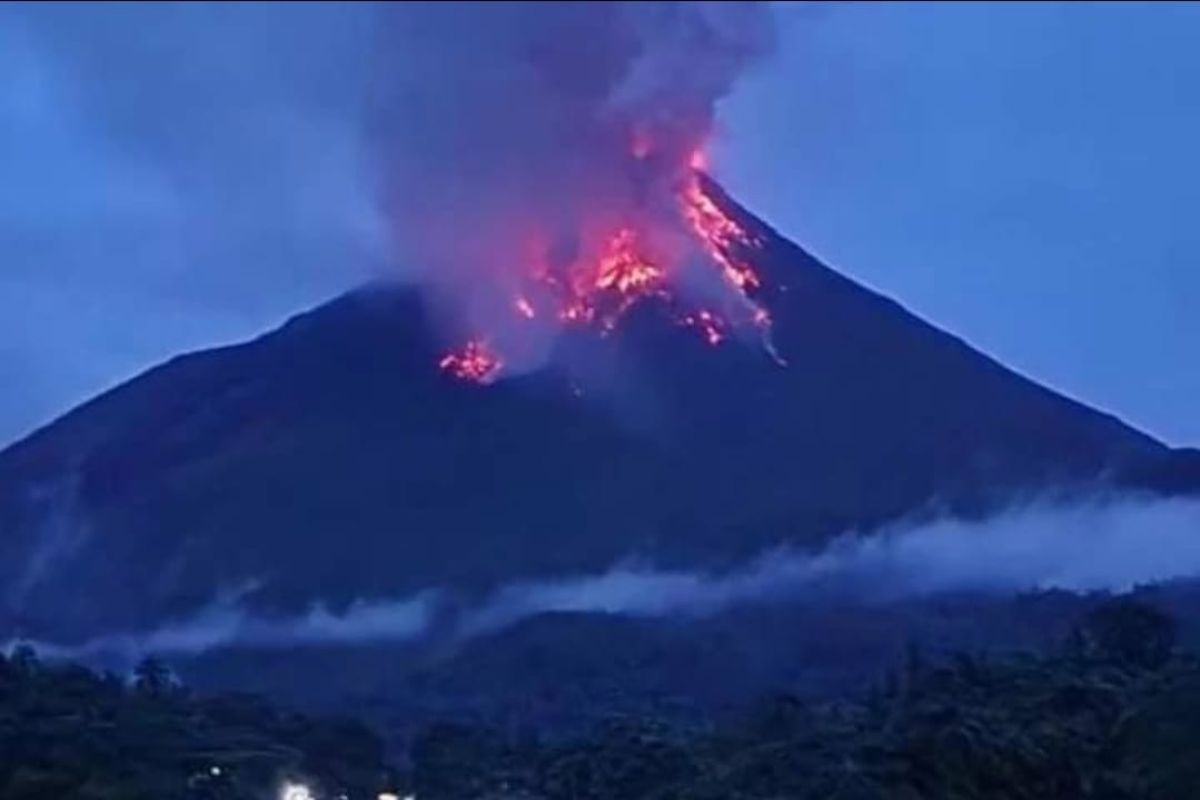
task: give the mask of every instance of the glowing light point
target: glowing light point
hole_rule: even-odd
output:
[[[280,800],[314,800],[311,790],[306,785],[289,783],[282,786],[279,796]]]
[[[518,313],[527,319],[533,319],[535,316],[535,310],[531,303],[524,296],[519,296],[516,300],[514,305]]]
[[[497,377],[503,366],[502,360],[494,354],[483,340],[472,340],[460,351],[445,355],[439,362],[439,367],[458,378],[479,383],[489,383]]]
[[[696,313],[685,316],[680,320],[684,326],[697,328],[704,337],[707,343],[712,346],[719,345],[725,338],[724,328],[725,324],[723,319],[712,311],[702,309]]]

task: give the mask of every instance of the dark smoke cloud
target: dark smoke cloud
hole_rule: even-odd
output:
[[[588,238],[637,206],[642,217],[658,213],[646,199],[657,174],[676,167],[712,132],[715,108],[746,68],[769,51],[773,42],[772,20],[764,3],[627,3],[538,3],[406,4],[390,8],[376,34],[376,74],[387,76],[377,91],[372,135],[384,165],[381,177],[387,220],[405,257],[447,302],[461,327],[496,332],[511,318],[516,279],[526,273],[535,249],[567,253],[593,246]],[[630,151],[635,136],[654,142],[654,156],[636,165]]]
[[[739,605],[822,597],[832,592],[870,603],[954,591],[1011,592],[1055,588],[1077,591],[1123,591],[1142,585],[1200,576],[1200,501],[1128,499],[1061,505],[1035,503],[981,522],[944,519],[921,525],[897,525],[869,536],[847,535],[814,554],[783,549],[767,553],[731,572],[665,571],[634,563],[616,566],[606,572],[506,585],[476,606],[455,613],[454,633],[463,639],[489,633],[546,612],[591,612],[646,617],[704,617]],[[240,607],[237,595],[224,596],[195,616],[153,631],[102,636],[78,645],[36,644],[46,655],[79,658],[115,655],[130,661],[147,653],[189,655],[229,647],[262,648],[416,640],[428,634],[451,606],[444,592],[430,590],[413,597],[359,602],[337,615],[316,604],[307,614],[286,618],[260,618]]]

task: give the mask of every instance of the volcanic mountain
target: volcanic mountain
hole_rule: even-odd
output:
[[[1039,386],[825,266],[757,220],[709,183],[707,192],[760,243],[752,256],[772,319],[770,349],[752,336],[714,346],[648,303],[633,307],[614,331],[562,334],[546,367],[483,384],[458,379],[437,366],[444,348],[420,292],[381,284],[349,293],[245,344],[182,355],[81,406],[0,454],[0,611],[9,630],[75,635],[143,627],[202,607],[223,593],[241,593],[243,603],[279,612],[446,588],[468,594],[516,580],[600,572],[625,559],[719,569],[781,544],[816,545],[840,533],[926,513],[982,514],[1019,495],[1112,486],[1179,492],[1200,486],[1197,452],[1172,450],[1120,421]]]

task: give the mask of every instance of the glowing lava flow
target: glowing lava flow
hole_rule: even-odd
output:
[[[698,173],[693,173],[681,196],[681,207],[684,218],[709,255],[719,266],[725,279],[733,286],[744,293],[761,287],[760,277],[749,266],[734,259],[729,253],[736,247],[755,247],[759,244],[735,221],[726,215],[703,190]]]
[[[498,375],[503,366],[503,361],[493,352],[484,340],[473,340],[464,345],[463,350],[445,355],[439,362],[440,368],[461,379],[482,383],[489,383]]]
[[[618,231],[610,242],[608,251],[600,262],[594,284],[597,291],[612,288],[625,295],[641,293],[661,281],[664,276],[663,270],[639,256],[636,235],[632,229],[625,228]]]
[[[762,286],[761,278],[748,263],[738,257],[740,251],[761,247],[761,242],[721,209],[704,190],[702,172],[707,163],[704,152],[698,149],[689,155],[675,194],[678,227],[692,238],[728,288],[731,302],[722,303],[725,315],[705,308],[680,308],[673,289],[676,272],[684,267],[684,262],[659,261],[649,255],[635,220],[620,226],[605,238],[597,256],[579,259],[557,271],[544,264],[531,269],[525,290],[514,298],[512,307],[519,316],[529,320],[544,316],[566,325],[597,325],[603,334],[613,330],[623,315],[642,299],[659,299],[675,307],[677,323],[697,330],[709,345],[717,346],[728,338],[733,327],[746,323],[767,331],[771,326],[770,314],[753,297]],[[503,367],[502,359],[480,338],[467,343],[462,350],[442,357],[440,367],[459,378],[487,384],[496,378]],[[652,143],[638,134],[631,145],[633,158],[641,160],[650,155]]]
[[[604,331],[612,330],[622,315],[638,300],[652,296],[668,297],[665,286],[666,272],[642,254],[637,234],[632,227],[622,227],[607,238],[599,256],[592,260],[584,260],[571,264],[567,269],[555,271],[544,265],[531,271],[530,282],[538,290],[527,294],[519,294],[514,301],[514,307],[520,316],[531,319],[542,315],[542,309],[536,307],[529,297],[535,296],[553,304],[547,315],[565,325],[597,325]]]
[[[561,295],[561,307],[558,313],[559,321],[570,324],[597,322],[606,331],[613,329],[622,315],[640,298],[666,293],[663,284],[666,275],[663,270],[641,255],[637,234],[632,228],[620,228],[609,238],[602,253],[595,263],[576,265],[565,284],[543,272],[542,280]]]

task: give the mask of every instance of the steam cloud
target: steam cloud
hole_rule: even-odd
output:
[[[501,339],[512,322],[512,299],[531,262],[548,253],[567,262],[591,251],[615,223],[635,210],[643,221],[655,215],[655,184],[668,179],[712,133],[715,106],[749,65],[768,52],[773,44],[773,22],[764,3],[557,3],[399,4],[384,15],[377,38],[377,73],[388,76],[374,100],[373,140],[381,151],[385,216],[408,263],[415,265],[461,335],[482,331]],[[536,359],[547,339],[526,327],[501,348],[516,359]],[[659,251],[679,250],[671,225],[651,226]],[[653,150],[636,160],[630,151],[639,138]]]
[[[977,523],[946,519],[919,526],[895,526],[871,536],[846,536],[814,554],[783,550],[766,554],[742,568],[723,574],[661,570],[633,565],[618,566],[604,573],[504,586],[479,605],[460,614],[455,623],[457,635],[464,638],[495,631],[541,613],[561,611],[594,612],[647,617],[704,617],[741,604],[782,601],[846,590],[868,602],[957,590],[1012,592],[1041,588],[1124,591],[1138,585],[1200,576],[1200,501],[1127,499],[1070,505],[1033,504]],[[260,619],[238,607],[236,598],[224,598],[193,618],[146,633],[103,636],[76,646],[35,645],[47,655],[76,658],[115,654],[131,660],[144,653],[193,654],[224,647],[271,648],[321,644],[411,641],[429,633],[441,602],[439,592],[433,591],[393,601],[360,602],[339,615],[318,606],[298,618]]]

